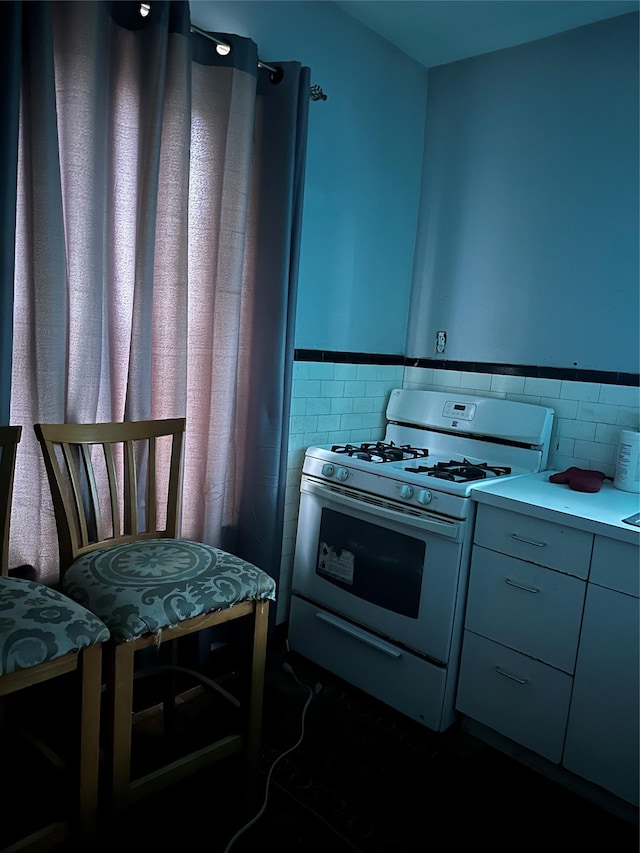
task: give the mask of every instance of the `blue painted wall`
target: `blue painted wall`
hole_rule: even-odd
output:
[[[263,60],[296,59],[312,68],[312,81],[322,86],[329,100],[311,104],[296,338],[296,348],[434,357],[435,331],[448,331],[445,359],[633,372],[640,371],[638,135],[638,15],[622,16],[528,44],[425,70],[329,2],[224,2],[191,0],[192,21],[201,28],[239,33],[256,40]]]
[[[430,69],[423,189],[407,350],[410,356],[433,357],[436,330],[448,331],[445,359],[513,363],[602,370],[638,372],[640,342],[638,183],[638,15],[632,13],[522,46]]]
[[[213,0],[190,0],[192,22],[205,30],[237,33],[254,39],[264,62],[292,59],[312,68],[312,82],[322,86],[328,100],[311,103],[295,347],[300,348],[404,354],[421,180],[428,71],[329,2],[217,2]]]

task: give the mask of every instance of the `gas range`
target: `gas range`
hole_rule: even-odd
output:
[[[430,511],[455,518],[466,518],[469,512],[468,500],[472,492],[498,477],[515,477],[543,470],[547,462],[553,410],[540,406],[499,399],[421,390],[397,389],[392,392],[387,408],[387,424],[384,440],[354,444],[315,446],[307,449],[302,472],[338,490],[377,496],[408,507],[426,508]]]
[[[452,724],[456,717],[455,698],[475,516],[474,491],[496,480],[534,473],[546,467],[553,411],[544,407],[499,399],[441,392],[396,389],[389,397],[385,435],[379,442],[309,447],[306,452],[302,473],[289,624],[290,647],[423,724],[441,732]]]

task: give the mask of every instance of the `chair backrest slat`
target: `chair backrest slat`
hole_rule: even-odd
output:
[[[147,529],[155,529],[157,522],[157,490],[156,467],[156,443],[155,439],[151,439],[149,443],[149,450],[146,483],[146,495]]]
[[[90,509],[90,516],[94,521],[97,528],[101,530],[102,524],[102,516],[101,512],[97,486],[91,452],[91,446],[82,444],[79,448],[82,457],[83,469],[83,474],[87,484],[88,493],[87,499]],[[86,513],[83,513],[84,525],[83,524],[84,531],[81,544],[84,546],[88,544],[90,540],[86,522]],[[79,506],[82,507],[82,501],[79,499]]]
[[[58,532],[61,576],[80,554],[108,545],[145,538],[173,537],[178,536],[185,418],[96,424],[35,424],[35,431],[42,449],[50,484]]]
[[[109,506],[112,526],[113,538],[117,538],[123,531],[121,526],[118,481],[116,471],[116,463],[114,455],[114,445],[110,442],[105,442],[102,446],[109,492]],[[106,533],[102,525],[98,529],[96,534],[101,540],[105,537]],[[125,489],[125,520],[128,516],[127,510],[128,506],[127,494]]]
[[[7,576],[9,567],[9,538],[15,468],[18,444],[21,438],[22,426],[1,426],[0,431],[0,576]]]

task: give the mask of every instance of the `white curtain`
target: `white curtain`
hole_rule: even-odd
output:
[[[211,41],[190,34],[187,2],[154,2],[147,20],[139,16],[139,3],[56,2],[23,4],[23,43],[16,217],[11,422],[25,425],[16,471],[10,564],[33,564],[42,580],[57,581],[57,544],[48,484],[31,425],[39,421],[85,422],[187,416],[182,535],[233,549],[277,576],[286,448],[286,404],[292,352],[291,332],[306,118],[308,69],[285,62],[287,86],[277,87],[258,71],[256,46],[248,40],[224,36],[232,45],[230,58],[219,58]],[[282,200],[265,198],[265,174],[284,168],[290,177]],[[248,474],[256,459],[250,448],[266,441],[276,454],[266,470]],[[280,236],[266,252],[260,228],[275,215]],[[289,126],[280,126],[283,97],[289,106]],[[272,309],[259,317],[254,307],[266,299]],[[274,100],[278,122],[265,120]]]

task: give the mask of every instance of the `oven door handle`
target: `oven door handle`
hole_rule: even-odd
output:
[[[400,523],[457,541],[461,540],[464,522],[451,522],[436,519],[427,515],[413,516],[407,515],[400,510],[389,509],[373,502],[356,499],[323,486],[303,477],[300,488],[301,492],[310,494],[325,500],[365,512],[373,516],[391,521],[396,524]]]
[[[327,613],[320,611],[316,611],[315,615],[321,621],[354,638],[378,651],[396,659],[400,658],[402,654],[400,650],[342,620],[338,619]]]

